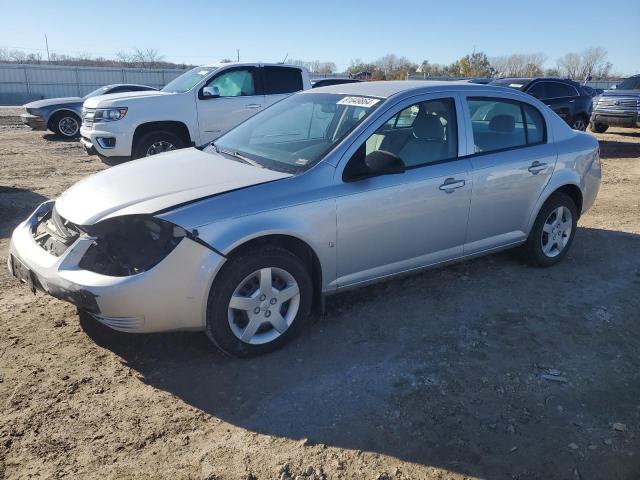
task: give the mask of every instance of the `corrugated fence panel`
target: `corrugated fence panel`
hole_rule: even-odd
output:
[[[153,69],[137,69],[106,67],[85,67],[40,65],[0,64],[0,105],[20,105],[37,99],[74,96],[82,96],[102,86],[117,83],[133,83],[147,85],[160,88],[173,79],[182,74],[185,70]]]

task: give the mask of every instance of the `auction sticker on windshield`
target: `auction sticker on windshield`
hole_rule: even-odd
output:
[[[357,106],[369,108],[371,107],[380,101],[380,99],[372,98],[368,97],[348,96],[350,97],[345,97],[336,103],[339,105]]]

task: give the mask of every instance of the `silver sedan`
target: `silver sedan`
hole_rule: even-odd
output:
[[[560,262],[573,244],[578,218],[594,203],[601,177],[598,143],[591,135],[571,130],[556,114],[536,99],[511,89],[465,83],[400,81],[345,84],[300,92],[259,113],[201,151],[192,148],[134,161],[86,178],[55,199],[40,206],[12,234],[8,267],[16,278],[36,289],[73,303],[107,326],[126,332],[201,330],[224,352],[238,356],[256,355],[276,348],[296,335],[329,294],[397,276],[518,246],[525,260],[544,268]]]

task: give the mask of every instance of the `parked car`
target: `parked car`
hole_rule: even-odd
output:
[[[79,134],[83,102],[89,98],[110,94],[126,92],[151,91],[156,89],[145,85],[128,84],[114,84],[98,88],[83,97],[72,97],[37,100],[23,105],[27,112],[21,115],[22,122],[35,130],[51,130],[61,137],[68,138],[76,138]]]
[[[640,75],[636,75],[626,79],[615,87],[615,89],[605,91],[599,96],[594,108],[590,123],[590,129],[595,132],[604,133],[610,125],[633,128],[640,128]]]
[[[244,63],[227,63],[193,68],[170,82],[160,91],[123,94],[106,98],[90,98],[84,104],[81,140],[87,152],[116,161],[140,158],[171,150],[192,146],[203,146],[263,109],[293,93],[311,87],[307,69],[293,65]]]
[[[588,134],[572,130],[541,101],[515,90],[454,82],[399,81],[358,83],[314,89],[292,95],[237,126],[202,151],[192,147],[117,166],[86,178],[54,200],[43,203],[12,234],[9,259],[10,272],[31,287],[71,302],[110,328],[133,333],[187,329],[204,331],[220,349],[232,355],[247,356],[270,351],[291,339],[306,324],[313,307],[321,308],[327,295],[396,276],[517,246],[531,263],[545,268],[561,261],[573,243],[578,218],[592,206],[599,188],[601,172],[597,139]]]
[[[586,130],[592,112],[593,104],[592,95],[582,90],[580,85],[572,80],[556,78],[503,78],[491,82],[492,85],[507,86],[527,93],[544,102],[566,122],[571,128],[582,131]]]
[[[361,80],[350,78],[322,78],[324,79],[312,80],[312,88],[316,88],[334,85],[360,82]]]

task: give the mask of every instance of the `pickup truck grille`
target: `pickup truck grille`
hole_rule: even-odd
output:
[[[600,97],[596,106],[596,110],[622,111],[637,110],[640,105],[640,97],[618,97],[612,96],[610,97]]]
[[[83,108],[82,113],[82,121],[83,127],[88,128],[92,128],[93,126],[95,113],[95,109],[87,108]]]

